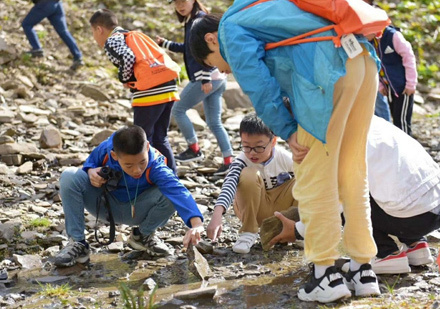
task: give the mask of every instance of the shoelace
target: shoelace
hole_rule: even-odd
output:
[[[82,247],[83,247],[82,245],[76,242],[72,242],[68,244],[62,251],[70,256],[72,256],[79,255],[83,249]]]

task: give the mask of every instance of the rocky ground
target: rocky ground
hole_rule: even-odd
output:
[[[129,226],[118,226],[116,242],[107,247],[99,247],[94,239],[94,218],[87,214],[87,238],[91,244],[93,253],[90,264],[64,269],[55,269],[52,264],[54,256],[66,241],[62,208],[59,195],[59,175],[68,166],[81,166],[90,151],[117,128],[132,122],[129,94],[115,78],[115,69],[110,66],[90,38],[87,26],[88,17],[98,5],[93,1],[77,4],[72,1],[65,1],[65,8],[75,14],[68,14],[68,21],[85,56],[86,66],[75,72],[68,70],[71,60],[67,50],[46,21],[37,27],[46,51],[46,57],[35,61],[22,53],[29,48],[18,23],[29,9],[28,1],[0,1],[0,17],[2,21],[0,34],[0,271],[0,308],[123,308],[124,290],[119,283],[126,282],[133,293],[140,287],[154,295],[154,301],[160,308],[316,308],[317,304],[300,303],[295,294],[309,270],[302,257],[301,243],[277,247],[272,252],[263,252],[260,245],[256,245],[248,256],[232,253],[231,246],[237,237],[238,221],[230,211],[225,217],[226,225],[222,236],[216,244],[206,242],[199,248],[207,262],[195,252],[196,265],[205,265],[200,269],[191,262],[192,251],[184,252],[181,245],[185,227],[179,218],[175,217],[160,231],[159,236],[175,249],[175,256],[168,258],[156,259],[129,248],[124,244],[130,232]],[[380,276],[383,296],[377,298],[351,299],[345,303],[329,304],[325,307],[358,308],[439,308],[440,278],[437,265],[413,270],[412,274],[402,276]],[[215,139],[206,126],[202,109],[198,106],[189,113],[197,131],[206,159],[203,163],[178,166],[179,177],[192,193],[208,221],[224,178],[211,176],[221,162],[221,156]],[[440,103],[440,89],[421,85],[417,97],[414,119],[414,134],[436,161],[440,162],[439,125]],[[249,102],[232,79],[225,94],[223,119],[236,151],[239,144],[238,125],[243,115],[251,110]],[[123,22],[128,29],[148,27],[158,21],[163,4],[155,3],[146,6],[157,11],[157,16],[150,14],[147,19],[142,10],[133,8]],[[186,143],[174,124],[168,133],[175,153],[185,150]],[[433,253],[437,257],[440,237],[435,232],[429,239]],[[175,25],[163,30],[167,36],[180,29]],[[100,222],[100,231],[108,236],[108,226]],[[153,294],[150,290],[157,284],[158,288]]]

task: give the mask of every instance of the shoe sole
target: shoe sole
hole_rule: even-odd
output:
[[[213,173],[214,176],[221,176],[228,175],[226,174],[230,171],[229,170],[224,172],[218,173]]]
[[[159,253],[151,250],[146,247],[143,246],[138,244],[138,243],[133,240],[129,238],[128,241],[129,246],[136,250],[148,252],[147,253],[152,256],[162,257],[167,256],[172,254],[164,253]]]
[[[350,281],[351,282],[347,282],[344,278],[344,281],[349,290],[354,291],[356,297],[357,296],[376,296],[381,294],[378,284],[374,283],[369,283],[363,284],[361,288],[356,288],[354,283]]]
[[[303,301],[307,301],[311,302],[316,301],[322,303],[327,303],[336,301],[344,299],[346,299],[352,296],[350,291],[348,290],[347,286],[343,285],[341,285],[337,288],[333,288],[334,290],[333,292],[327,295],[318,295],[312,291],[312,293],[306,293],[304,289],[299,290],[297,295],[299,299]]]
[[[362,288],[359,288],[355,289],[355,295],[358,296],[362,297],[369,296],[376,296],[381,294],[378,284],[370,283],[368,284],[364,284],[363,283]]]
[[[247,251],[234,248],[233,249],[232,248],[233,252],[241,254],[248,254],[250,251],[250,249],[248,250]]]
[[[70,262],[64,263],[54,263],[55,266],[68,267],[72,266],[78,263],[80,264],[84,264],[89,262],[91,257],[87,256],[86,257],[78,258],[77,259]]]
[[[195,162],[204,160],[204,156],[200,156],[202,157],[191,158],[193,159],[187,159],[185,160],[179,159],[175,157],[175,161],[180,162]]]
[[[375,264],[372,268],[375,274],[400,274],[409,273],[411,272],[411,268],[409,266],[405,267],[377,267]]]
[[[416,266],[420,266],[430,264],[432,264],[434,261],[430,253],[426,252],[419,252],[423,254],[418,254],[418,256],[410,257],[411,253],[408,256],[408,252],[407,254],[409,262],[409,265]]]

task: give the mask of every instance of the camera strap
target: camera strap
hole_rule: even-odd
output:
[[[95,225],[94,230],[95,228],[95,238],[97,242],[101,245],[107,245],[111,244],[114,240],[115,236],[115,224],[110,205],[109,201],[109,197],[110,193],[104,185],[101,195],[98,197],[97,204],[96,218]],[[104,235],[98,230],[98,221],[100,208],[103,203],[104,205],[107,210],[108,216],[108,220],[110,224],[110,232],[109,241],[107,242],[102,242],[99,240],[98,233],[99,232],[102,239],[104,239]]]

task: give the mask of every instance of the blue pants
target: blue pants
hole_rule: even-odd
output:
[[[66,23],[65,15],[61,1],[49,0],[51,1],[42,1],[34,5],[28,14],[23,20],[22,25],[27,38],[31,45],[33,50],[41,50],[42,48],[37,35],[33,27],[37,24],[41,22],[44,18],[48,18],[50,22],[60,37],[69,49],[75,60],[81,59],[82,55],[74,39],[68,30]]]
[[[221,97],[226,87],[226,80],[213,80],[212,83],[213,87],[210,93],[206,94],[200,89],[202,85],[201,81],[191,82],[185,87],[180,95],[180,101],[175,102],[172,111],[172,113],[181,131],[189,145],[197,143],[197,137],[193,126],[189,118],[186,114],[186,111],[202,101],[207,124],[210,129],[216,138],[222,153],[223,157],[227,157],[232,156],[233,153],[228,134],[224,128],[221,120],[222,106]]]
[[[96,217],[96,204],[103,190],[102,188],[97,188],[91,185],[88,174],[81,169],[70,167],[63,172],[60,179],[60,192],[63,204],[66,230],[69,237],[76,241],[80,241],[85,239],[84,228],[85,230],[85,221],[84,210],[87,209],[90,213]],[[119,224],[134,225],[138,225],[141,233],[145,235],[149,235],[159,227],[164,226],[175,211],[173,204],[160,192],[159,188],[155,186],[142,192],[137,198],[135,206],[135,217],[132,218],[130,202],[121,202],[112,196],[109,199],[111,209],[115,223]],[[99,220],[107,220],[108,214],[104,205],[100,205]]]
[[[388,102],[387,97],[383,96],[379,91],[377,94],[375,106],[375,115],[384,119],[390,122],[391,120],[391,115],[390,108]]]

